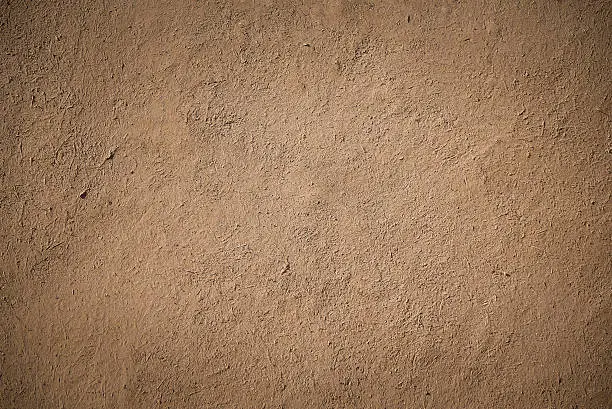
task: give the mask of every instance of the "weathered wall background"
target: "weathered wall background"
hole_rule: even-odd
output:
[[[610,408],[610,297],[610,51],[612,4],[608,1],[421,1],[241,2],[83,1],[79,2],[3,1],[0,5],[2,118],[0,146],[0,406],[8,408],[144,407],[249,407]]]

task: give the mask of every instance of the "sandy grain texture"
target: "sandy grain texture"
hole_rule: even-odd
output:
[[[0,408],[400,408],[612,408],[610,263],[611,67],[611,1],[65,1],[0,1],[1,59],[0,208]]]

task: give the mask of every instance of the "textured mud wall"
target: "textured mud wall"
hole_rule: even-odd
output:
[[[611,6],[610,1],[279,1],[97,1],[60,2],[3,0],[0,4],[2,121],[0,138],[0,408],[388,407],[439,408],[611,408],[610,134]]]

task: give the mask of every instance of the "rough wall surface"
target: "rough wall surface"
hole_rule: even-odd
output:
[[[612,6],[611,1],[84,1],[2,1],[0,5],[2,118],[0,140],[0,408],[362,407],[367,408],[608,408],[612,406],[610,215],[611,114],[610,73]]]

